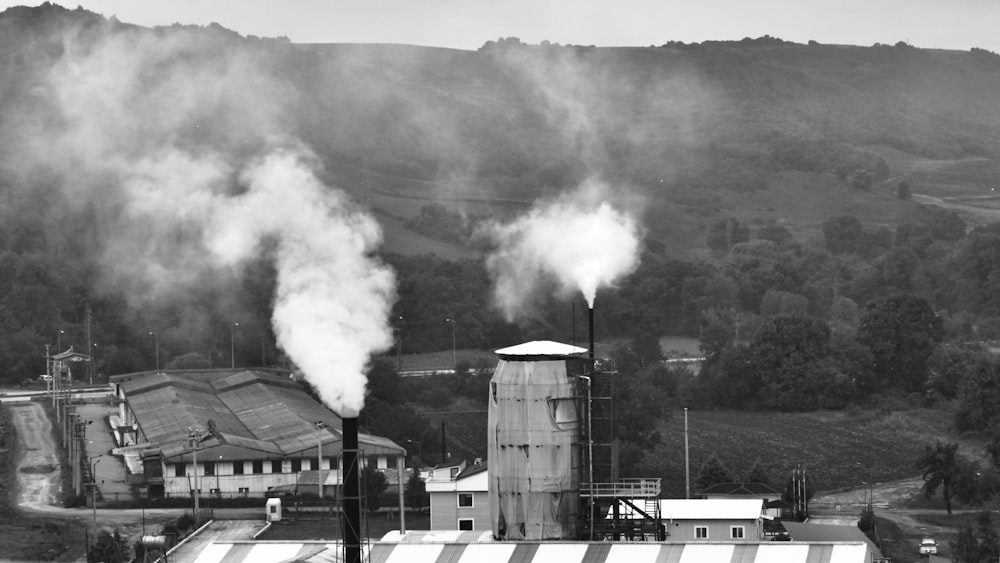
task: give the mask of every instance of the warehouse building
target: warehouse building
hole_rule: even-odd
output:
[[[129,374],[113,378],[119,411],[112,421],[119,448],[114,452],[124,456],[131,483],[144,487],[149,497],[191,496],[192,491],[229,498],[236,496],[262,496],[274,491],[293,491],[306,482],[311,483],[311,492],[317,493],[318,483],[331,488],[323,490],[328,497],[341,482],[342,425],[340,417],[308,394],[298,383],[275,371],[261,369],[241,370],[186,370]],[[406,450],[388,439],[360,433],[359,442],[361,462],[384,471],[391,484],[396,485]]]

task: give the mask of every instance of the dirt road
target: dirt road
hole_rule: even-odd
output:
[[[917,554],[917,547],[921,538],[928,537],[935,538],[938,542],[940,554],[946,556],[950,554],[949,540],[954,537],[957,530],[953,527],[947,527],[930,524],[918,518],[920,515],[943,514],[944,510],[904,508],[908,501],[922,495],[923,480],[918,477],[891,482],[877,483],[865,488],[817,494],[810,502],[826,506],[839,506],[847,510],[856,510],[859,514],[866,503],[866,499],[871,498],[876,516],[890,521],[899,529],[890,534],[883,533],[882,537],[885,548],[893,550],[894,561],[908,562],[926,560]],[[974,510],[955,510],[954,513],[977,512]],[[949,561],[942,556],[936,561]]]
[[[58,505],[61,492],[61,474],[57,450],[52,437],[52,424],[40,404],[33,402],[11,404],[12,417],[23,456],[17,465],[18,487],[17,505],[23,508],[48,512],[63,510]]]

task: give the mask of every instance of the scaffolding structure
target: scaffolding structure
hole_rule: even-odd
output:
[[[582,363],[584,374],[578,377],[578,400],[584,424],[580,425],[581,466],[580,491],[582,522],[580,533],[581,539],[596,540],[665,541],[667,532],[660,522],[659,496],[661,492],[661,479],[624,479],[619,476],[618,441],[615,436],[615,412],[614,385],[617,371],[602,369],[600,362],[591,360]],[[621,507],[628,507],[630,515],[624,518],[621,512]]]

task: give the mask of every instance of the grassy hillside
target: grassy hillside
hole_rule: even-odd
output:
[[[877,172],[878,180],[912,178],[916,194],[968,195],[982,189],[1000,154],[1000,55],[978,50],[967,52],[918,49],[905,44],[856,46],[787,43],[776,38],[694,44],[671,42],[659,47],[600,48],[492,42],[476,52],[400,45],[293,45],[284,41],[244,37],[215,25],[203,27],[181,25],[152,29],[121,24],[82,9],[68,10],[49,4],[34,8],[12,8],[0,14],[0,81],[5,85],[0,104],[0,171],[19,168],[28,139],[60,131],[61,100],[49,79],[108,44],[158,43],[167,55],[148,61],[148,75],[191,76],[225,74],[230,82],[273,86],[285,101],[263,112],[287,135],[305,143],[323,164],[325,178],[376,212],[386,231],[386,249],[406,254],[431,252],[450,258],[474,255],[475,251],[416,233],[404,223],[428,202],[443,202],[458,213],[503,216],[523,210],[538,198],[569,191],[590,177],[605,182],[612,197],[642,210],[645,226],[673,252],[704,250],[704,226],[722,215],[735,215],[752,223],[777,218],[796,232],[811,234],[823,217],[854,213],[888,225],[910,214],[914,204],[892,199],[892,185],[867,191],[851,188],[848,176],[860,169]],[[232,95],[220,106],[202,108],[203,114],[178,116],[177,149],[245,156],[262,148],[241,132],[247,115]]]

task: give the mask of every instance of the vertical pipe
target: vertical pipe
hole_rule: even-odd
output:
[[[343,496],[345,525],[344,533],[345,559],[346,563],[361,563],[361,544],[360,531],[361,515],[358,452],[358,418],[343,418],[343,434],[344,492]]]
[[[688,408],[684,407],[684,440],[685,462],[685,469],[686,499],[690,499],[690,478],[689,455],[688,424]]]

